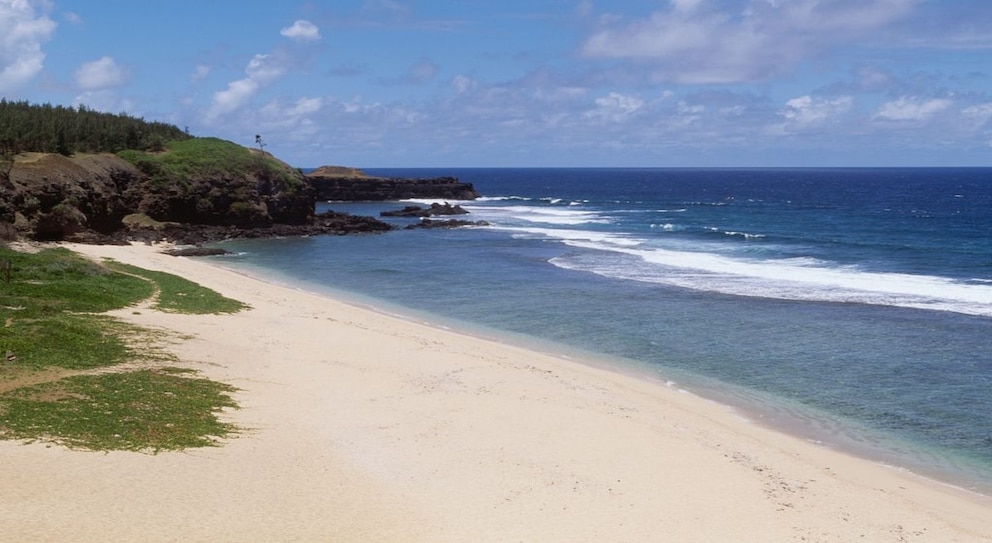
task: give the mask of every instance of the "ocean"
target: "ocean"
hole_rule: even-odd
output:
[[[490,226],[440,230],[401,230],[379,235],[229,241],[221,245],[237,254],[216,259],[218,263],[426,322],[610,366],[726,403],[752,419],[843,450],[992,495],[992,169],[851,169],[441,168],[437,169],[367,169],[369,174],[399,177],[455,176],[473,183],[483,198],[457,203]],[[318,208],[370,215],[411,204],[407,202],[321,203]],[[412,219],[390,219],[399,226]]]

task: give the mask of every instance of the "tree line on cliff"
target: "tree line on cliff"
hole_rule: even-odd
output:
[[[148,121],[122,113],[115,114],[96,111],[83,105],[77,107],[46,104],[32,104],[26,101],[10,101],[0,98],[0,155],[10,155],[26,152],[56,153],[68,156],[74,153],[115,153],[125,149],[133,149],[155,151],[163,149],[168,141],[187,140],[192,137],[188,132],[168,123]]]

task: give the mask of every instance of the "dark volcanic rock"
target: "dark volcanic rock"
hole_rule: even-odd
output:
[[[88,231],[106,235],[120,228],[122,218],[137,208],[140,192],[130,184],[143,176],[141,172],[127,162],[110,155],[88,155],[77,158],[69,158],[55,154],[37,154],[7,163],[0,173],[0,223],[13,224],[18,231],[38,240],[59,240]]]
[[[429,179],[387,179],[371,177],[356,169],[324,167],[308,177],[265,153],[207,137],[197,142],[205,152],[190,159],[196,163],[169,162],[169,168],[163,166],[172,154],[137,154],[127,160],[110,154],[61,156],[56,154],[26,153],[12,157],[0,157],[0,230],[39,240],[63,240],[89,243],[116,244],[132,241],[171,241],[179,244],[197,245],[226,239],[384,232],[394,227],[377,219],[332,212],[314,215],[316,199],[345,201],[426,198],[442,200],[470,200],[479,196],[471,185],[452,177]],[[458,205],[436,203],[425,209],[411,207],[391,216],[425,217],[468,213]],[[448,227],[474,223],[423,223],[417,227]]]
[[[341,235],[385,232],[394,229],[392,226],[373,217],[359,216],[330,211],[313,216],[311,223],[301,225],[275,224],[266,227],[244,228],[233,226],[199,225],[180,223],[167,223],[151,227],[145,226],[136,226],[116,235],[117,240],[130,240],[151,243],[162,241],[170,241],[183,245],[195,245],[232,239],[245,239],[323,235]]]
[[[64,156],[56,154],[31,153],[0,161],[0,224],[12,225],[19,235],[39,240],[73,240],[84,241],[117,240],[133,230],[124,226],[125,217],[136,214],[144,216],[153,222],[186,224],[189,231],[205,226],[248,229],[266,228],[281,224],[308,227],[313,224],[315,201],[312,187],[302,174],[270,157],[257,159],[259,166],[236,175],[222,170],[166,182],[158,174],[152,161],[139,162],[137,166],[115,155],[103,154]],[[180,227],[170,226],[148,236],[176,231]],[[241,149],[233,143],[230,148]]]
[[[220,248],[212,248],[195,246],[191,247],[176,248],[162,251],[165,254],[172,256],[213,256],[234,254],[227,250]]]
[[[429,208],[424,208],[420,206],[407,206],[400,210],[388,211],[380,212],[380,216],[387,217],[426,217],[442,215],[457,215],[468,214],[468,211],[458,205],[453,206],[447,202],[443,204],[433,202]]]
[[[445,200],[474,200],[479,196],[471,183],[464,183],[453,177],[443,177],[428,179],[413,179],[314,175],[315,171],[307,176],[314,188],[317,199],[327,201],[385,201],[418,198]]]
[[[423,219],[422,221],[406,226],[405,229],[414,229],[423,228],[427,229],[442,228],[453,228],[467,226],[487,226],[490,224],[485,221],[471,221],[454,219],[442,220]]]

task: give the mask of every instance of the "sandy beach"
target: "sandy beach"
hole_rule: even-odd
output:
[[[174,332],[169,349],[204,376],[237,386],[240,408],[225,417],[247,430],[219,447],[160,454],[79,452],[39,443],[0,442],[0,540],[23,542],[275,542],[292,541],[501,542],[506,541],[727,542],[951,542],[992,541],[992,500],[759,426],[731,409],[670,386],[572,360],[424,325],[235,273],[203,260],[166,256],[153,246],[68,246],[77,252],[177,274],[251,305],[252,310],[232,315],[192,316],[129,308],[113,314],[129,322]]]

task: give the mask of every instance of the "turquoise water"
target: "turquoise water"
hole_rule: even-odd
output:
[[[314,289],[328,288],[435,315],[440,323],[587,350],[740,407],[765,422],[887,462],[922,471],[986,493],[992,485],[992,169],[665,170],[661,169],[447,169],[370,171],[381,175],[414,176],[455,175],[474,184],[485,198],[461,204],[489,227],[448,230],[401,230],[383,235],[236,241],[224,245],[240,254],[221,262],[276,273]],[[322,204],[340,211],[371,215],[410,203]]]

